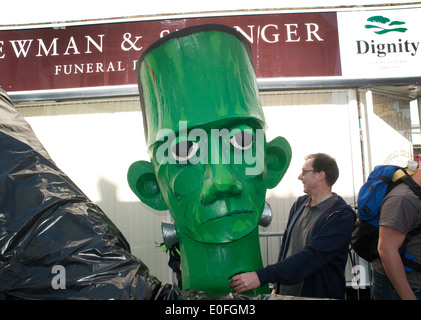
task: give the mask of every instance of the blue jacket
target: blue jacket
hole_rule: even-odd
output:
[[[346,288],[345,271],[352,231],[356,218],[355,212],[341,197],[321,214],[312,231],[310,243],[303,248],[300,252],[285,259],[285,254],[288,248],[291,232],[297,217],[303,212],[304,205],[308,202],[309,196],[305,195],[298,198],[291,209],[287,226],[283,238],[278,262],[256,271],[262,285],[267,283],[292,284],[304,280],[301,296],[305,297],[324,298],[344,299]]]

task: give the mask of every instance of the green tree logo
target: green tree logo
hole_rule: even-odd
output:
[[[384,34],[391,32],[398,32],[403,33],[407,31],[407,28],[402,27],[398,27],[405,24],[405,22],[401,21],[391,21],[389,18],[381,16],[373,16],[369,18],[368,17],[367,21],[375,24],[369,24],[365,25],[365,28],[369,29],[373,29],[374,32],[379,35]]]

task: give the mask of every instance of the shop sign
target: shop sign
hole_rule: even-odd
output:
[[[421,9],[417,8],[412,9],[350,12],[338,12],[338,25],[340,37],[340,44],[343,78],[368,78],[421,77],[421,71],[421,22],[420,17]]]
[[[170,18],[144,19],[125,21],[100,21],[83,24],[17,28],[0,28],[0,86],[8,92],[15,93],[50,92],[55,92],[56,97],[69,88],[77,94],[78,90],[97,88],[101,90],[126,86],[136,87],[135,69],[138,58],[150,44],[169,33],[189,26],[209,23],[224,24],[235,28],[246,37],[252,47],[254,67],[258,78],[279,83],[312,79],[322,86],[325,78],[334,81],[358,79],[372,79],[417,78],[421,76],[421,32],[421,8],[406,8],[396,9],[392,7],[384,10],[365,10],[330,12],[241,14],[221,16],[174,16]]]
[[[111,22],[49,27],[10,29],[0,29],[0,85],[8,92],[43,90],[55,90],[132,85],[136,85],[135,65],[142,52],[153,42],[166,34],[188,26],[209,23],[225,24],[234,27],[246,37],[252,46],[254,68],[258,78],[309,77],[341,76],[341,70],[337,24],[337,16],[335,12],[322,13],[259,14],[210,17],[176,18],[159,20],[145,20],[122,22]]]

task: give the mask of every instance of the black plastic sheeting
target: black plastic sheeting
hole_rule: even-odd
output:
[[[210,296],[203,292],[192,290],[180,290],[175,286],[163,284],[154,276],[149,273],[149,269],[141,260],[130,253],[130,246],[120,231],[96,204],[90,201],[87,197],[56,165],[38,139],[28,123],[16,109],[7,94],[0,87],[0,300],[17,299],[51,299],[180,300],[264,300],[270,296],[251,297],[234,293]]]
[[[36,137],[26,120],[18,113],[5,92],[0,92],[0,299],[147,299],[166,298],[162,293],[161,282],[149,273],[148,268],[138,259],[130,254],[129,244],[121,233],[96,204],[92,203],[74,183],[59,169]],[[173,289],[166,286],[165,295],[175,297]]]

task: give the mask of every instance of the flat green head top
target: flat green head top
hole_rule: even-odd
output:
[[[229,277],[238,272],[250,271],[261,266],[261,260],[257,227],[265,205],[266,189],[275,187],[280,181],[288,168],[291,157],[291,148],[284,138],[278,137],[267,143],[265,136],[265,122],[252,63],[250,45],[244,37],[234,29],[220,25],[201,25],[187,28],[168,35],[151,45],[140,57],[137,68],[138,82],[147,144],[151,162],[137,161],[130,167],[128,175],[129,185],[142,202],[157,210],[170,210],[174,220],[182,255],[183,284],[190,288],[220,293],[229,292]],[[247,263],[239,258],[239,252],[248,252]]]
[[[250,47],[236,30],[220,25],[203,25],[184,29],[162,38],[149,47],[140,58],[138,65],[139,88],[142,108],[145,114],[145,127],[148,147],[162,138],[162,129],[168,129],[178,132],[180,121],[187,121],[189,127],[197,127],[215,120],[234,118],[253,118],[264,124],[264,117],[258,94],[257,84],[250,56]]]

